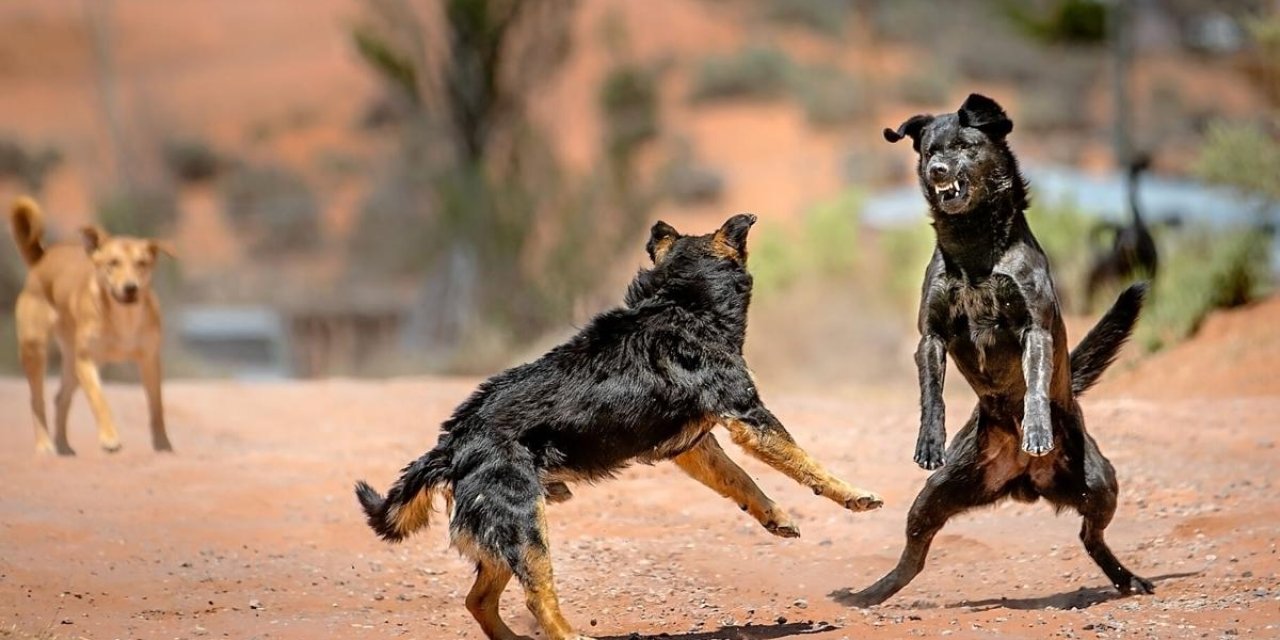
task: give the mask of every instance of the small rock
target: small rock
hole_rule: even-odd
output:
[[[250,609],[255,610],[260,610],[264,608],[260,600],[256,599],[251,599],[249,602]]]

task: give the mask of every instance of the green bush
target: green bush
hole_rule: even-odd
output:
[[[902,99],[913,104],[934,106],[946,104],[953,87],[954,72],[944,64],[936,63],[926,65],[903,77],[898,81],[897,92]]]
[[[751,46],[733,54],[710,57],[702,61],[695,74],[691,99],[696,102],[741,98],[759,99],[778,98],[787,91],[792,64],[790,59],[781,51],[773,47]]]
[[[0,178],[13,178],[22,182],[25,189],[35,192],[41,191],[48,174],[60,164],[63,158],[60,150],[48,145],[37,147],[26,143],[10,136],[0,136]]]
[[[1261,125],[1253,122],[1219,122],[1212,123],[1194,168],[1195,173],[1206,181],[1230,186],[1274,200],[1280,200],[1280,142]]]
[[[605,145],[610,157],[619,160],[626,159],[643,143],[656,137],[658,130],[658,90],[655,75],[652,71],[633,64],[625,63],[616,66],[608,73],[599,91],[599,103],[605,117]]]
[[[794,229],[766,227],[755,232],[749,260],[757,294],[767,297],[803,279],[818,278],[835,278],[853,275],[858,259],[857,243],[863,198],[861,193],[850,190],[831,200],[812,207],[804,213],[799,227]]]
[[[870,115],[870,105],[866,97],[867,93],[862,83],[835,67],[815,66],[796,70],[792,75],[791,88],[803,107],[809,122],[818,126],[827,126],[843,124]]]
[[[1266,234],[1246,231],[1219,232],[1197,229],[1180,234],[1163,247],[1160,273],[1137,330],[1137,341],[1148,352],[1156,351],[1194,335],[1208,315],[1217,309],[1237,307],[1259,298],[1270,288],[1267,255],[1270,239]]]
[[[156,237],[168,234],[176,225],[179,215],[177,196],[172,189],[162,186],[139,186],[131,188],[125,187],[108,193],[97,200],[97,217],[100,223],[109,233],[145,237]]]
[[[768,0],[764,7],[764,16],[769,20],[784,24],[802,27],[832,37],[843,35],[845,25],[852,8],[852,0]]]
[[[248,240],[252,251],[263,256],[314,249],[320,242],[320,213],[318,201],[310,187],[302,177],[282,167],[274,166],[243,166],[228,176],[222,185],[221,194],[224,210],[233,222],[233,227]]]

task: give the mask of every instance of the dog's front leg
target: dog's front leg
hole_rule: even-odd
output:
[[[831,474],[798,445],[776,417],[763,406],[759,406],[743,415],[727,418],[725,424],[731,434],[732,440],[750,454],[783,473],[797,482],[812,489],[815,494],[824,496],[853,511],[864,511],[878,508],[883,505],[882,499],[872,492],[852,486]]]
[[[88,400],[99,429],[99,439],[101,447],[108,452],[113,452],[119,451],[121,447],[118,434],[113,417],[104,397],[96,364],[89,355],[77,354],[75,364],[75,372]]]
[[[1054,446],[1052,432],[1049,393],[1053,367],[1053,339],[1048,328],[1034,324],[1024,332],[1022,343],[1022,367],[1026,385],[1023,418],[1022,450],[1034,456],[1043,456],[1050,452]]]
[[[688,475],[721,495],[734,501],[742,510],[747,512],[772,534],[780,537],[789,538],[799,537],[800,533],[798,528],[785,511],[770,499],[744,470],[731,460],[720,446],[712,433],[708,433],[692,448],[672,459]]]
[[[920,391],[921,421],[915,451],[914,460],[921,468],[932,471],[945,465],[946,430],[945,425],[945,404],[943,394],[946,364],[946,350],[944,340],[934,332],[926,331],[922,336],[915,354]]]

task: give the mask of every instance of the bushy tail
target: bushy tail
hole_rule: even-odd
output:
[[[441,442],[437,447],[405,467],[400,478],[392,487],[385,498],[364,481],[358,481],[355,486],[356,495],[366,515],[369,526],[383,539],[392,542],[399,542],[417,530],[428,525],[435,496],[449,485],[450,457],[446,442]]]
[[[10,218],[11,229],[14,241],[27,265],[33,265],[41,259],[45,252],[42,241],[43,225],[43,215],[37,203],[31,198],[27,196],[21,196],[15,200],[12,206]]]
[[[1148,287],[1144,281],[1130,286],[1119,297],[1115,303],[1070,354],[1072,375],[1072,392],[1079,396],[1095,384],[1102,374],[1115,361],[1120,349],[1130,336],[1138,318]]]

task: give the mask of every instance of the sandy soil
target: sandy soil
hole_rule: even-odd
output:
[[[730,505],[667,465],[634,468],[614,482],[577,489],[575,499],[551,510],[556,566],[566,612],[585,632],[608,638],[736,639],[893,637],[1280,638],[1280,560],[1277,556],[1280,510],[1274,484],[1280,393],[1274,358],[1230,346],[1276,344],[1280,304],[1272,302],[1214,319],[1199,340],[1119,372],[1084,403],[1092,431],[1120,471],[1123,501],[1108,538],[1124,562],[1158,583],[1156,596],[1120,599],[1077,544],[1078,518],[1037,505],[1009,504],[959,517],[940,536],[927,571],[897,597],[874,610],[849,610],[826,597],[837,588],[866,586],[891,566],[900,548],[905,510],[926,476],[909,461],[916,418],[911,387],[864,387],[849,391],[776,394],[770,402],[801,442],[842,475],[884,493],[887,508],[858,516],[841,511],[751,460],[742,462],[768,492],[791,510],[804,532],[800,540],[774,539]],[[132,386],[112,386],[107,394],[123,425],[124,452],[111,457],[96,449],[88,410],[79,399],[71,419],[76,458],[34,458],[22,382],[6,378],[0,388],[0,637],[147,638],[480,637],[460,603],[470,583],[470,569],[448,549],[441,526],[395,548],[379,543],[363,525],[349,486],[359,477],[387,486],[401,465],[434,443],[435,426],[475,382],[449,379],[257,385],[175,381],[166,386],[176,456],[156,456],[147,450],[143,394]],[[1207,384],[1170,374],[1192,365],[1214,377],[1229,369],[1254,380],[1252,385]],[[515,587],[504,600],[504,613],[517,632],[534,633]],[[951,425],[958,425],[969,405],[959,393],[951,403]]]

